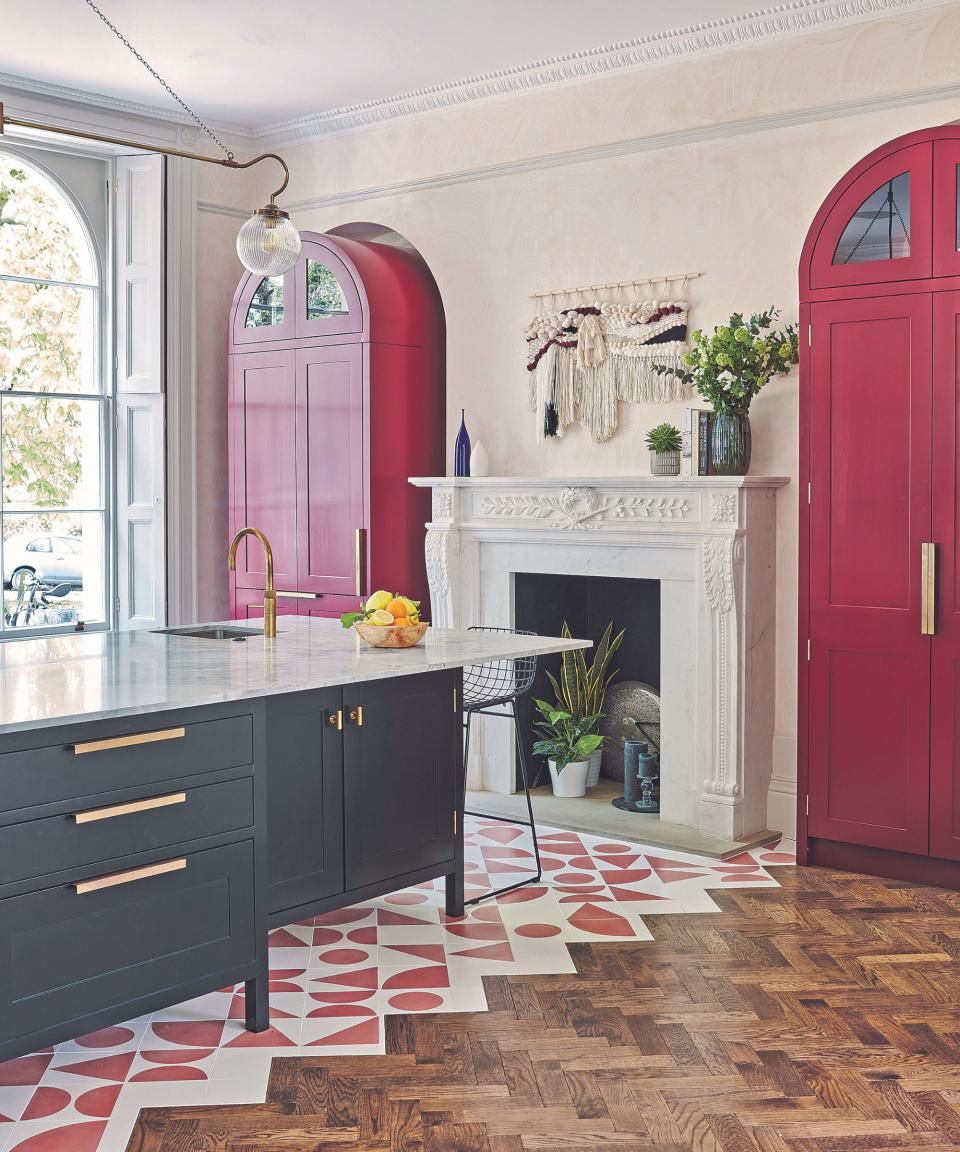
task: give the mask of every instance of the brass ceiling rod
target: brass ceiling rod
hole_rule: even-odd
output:
[[[279,155],[272,153],[264,153],[242,163],[231,156],[220,158],[162,145],[150,144],[71,127],[66,127],[6,116],[2,102],[0,102],[0,136],[4,135],[6,125],[36,131],[53,133],[123,147],[130,147],[146,152],[163,154],[191,160],[214,164],[237,170],[249,168],[262,161],[269,159],[277,160],[283,170],[283,180],[279,188],[270,195],[270,205],[286,188],[289,181],[289,168]]]

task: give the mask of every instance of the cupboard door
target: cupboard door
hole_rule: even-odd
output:
[[[817,304],[812,307],[810,454],[811,503],[810,513],[809,831],[812,836],[921,854],[928,852],[930,640],[921,634],[921,544],[931,538],[931,304],[929,296],[903,296]]]
[[[258,528],[267,535],[273,550],[276,588],[296,589],[297,572],[297,484],[296,457],[297,409],[294,353],[284,351],[236,354],[231,357],[230,421],[232,432],[233,495],[230,513],[232,533],[247,525]],[[247,536],[237,552],[236,588],[264,589],[266,580],[263,548],[257,540]]]
[[[934,494],[933,530],[929,539],[937,544],[935,635],[932,642],[930,801],[930,852],[933,856],[960,860],[960,567],[957,555],[959,542],[957,486],[960,480],[957,454],[960,436],[960,292],[934,294],[934,445],[933,466]]]
[[[364,502],[364,459],[362,345],[332,345],[297,351],[297,482],[293,490],[298,492],[298,590],[356,597],[366,591],[358,585],[357,530],[365,527]]]
[[[460,683],[458,673],[441,671],[357,684],[344,688],[344,804],[346,835],[346,880],[348,890],[387,880],[453,859],[455,848],[454,814],[457,808],[456,783],[462,772],[462,736],[460,714],[455,709],[454,691]]]
[[[960,140],[937,140],[934,145],[933,196],[933,276],[960,276]]]
[[[335,337],[350,333],[360,333],[364,327],[364,307],[353,274],[338,253],[320,243],[307,241],[303,244],[301,254],[294,270],[297,307],[295,332],[297,337]]]
[[[269,866],[269,914],[273,915],[315,902],[344,890],[342,733],[329,719],[340,710],[341,690],[337,688],[269,699],[267,707],[267,774]]]
[[[811,289],[846,286],[926,278],[932,274],[933,145],[926,142],[907,146],[877,161],[849,184],[824,222],[815,246],[811,268]]]

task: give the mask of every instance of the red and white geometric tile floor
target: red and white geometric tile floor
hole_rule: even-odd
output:
[[[794,863],[792,843],[745,853],[723,863],[602,837],[543,829],[540,836],[544,882],[472,908],[465,919],[448,921],[443,912],[442,881],[419,886],[273,931],[270,937],[270,1030],[257,1036],[243,1031],[243,994],[224,990],[0,1066],[0,1152],[123,1152],[140,1107],[263,1101],[271,1059],[306,1053],[334,1055],[383,1052],[383,1015],[399,1012],[476,1011],[487,1008],[480,977],[489,974],[572,972],[567,942],[650,938],[644,915],[712,911],[711,888],[777,885],[768,868]],[[521,877],[533,859],[524,830],[498,822],[469,819],[466,832],[467,896]]]

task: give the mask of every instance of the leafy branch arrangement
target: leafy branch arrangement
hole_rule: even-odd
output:
[[[646,445],[649,450],[656,453],[663,453],[680,451],[682,446],[682,438],[680,430],[669,423],[662,423],[649,430],[646,436]]]
[[[602,745],[603,737],[594,731],[600,719],[600,713],[575,718],[569,711],[552,706],[545,701],[538,699],[534,701],[543,719],[532,726],[543,736],[533,744],[533,754],[554,760],[558,775],[569,763],[587,760],[592,753]]]
[[[559,706],[577,718],[601,713],[606,689],[618,673],[619,668],[608,675],[607,670],[611,659],[621,645],[624,635],[623,629],[612,638],[612,621],[607,627],[594,652],[594,658],[588,668],[583,650],[568,651],[563,653],[559,683],[551,673],[546,672]],[[565,638],[573,638],[568,624],[564,621],[561,634]]]
[[[682,356],[682,367],[662,364],[652,365],[657,374],[674,376],[693,388],[719,412],[747,415],[753,399],[775,374],[786,375],[799,358],[798,333],[795,324],[777,330],[773,327],[780,315],[779,310],[772,306],[765,311],[751,315],[746,321],[741,313],[731,314],[728,324],[719,326],[708,336],[699,330],[692,332],[692,348]]]

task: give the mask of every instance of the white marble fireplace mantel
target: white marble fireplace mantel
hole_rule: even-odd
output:
[[[661,597],[661,812],[664,819],[730,840],[765,827],[774,720],[774,620],[776,593],[776,490],[789,482],[786,477],[747,477],[461,478],[413,478],[410,483],[432,489],[432,520],[427,524],[426,553],[434,624],[446,627],[514,624],[514,573],[555,573],[659,580]],[[512,734],[508,725],[492,720],[483,725],[472,743],[471,784],[507,793],[513,789]]]

